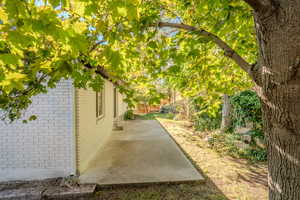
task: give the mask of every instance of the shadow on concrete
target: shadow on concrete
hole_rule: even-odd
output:
[[[80,177],[81,183],[96,183],[100,185],[125,184],[144,183],[174,182],[193,181],[203,180],[202,176],[194,167],[166,131],[161,127],[157,121],[153,120],[134,120],[136,121],[125,122],[123,131],[113,132],[109,140],[99,152],[97,152],[93,160],[89,165],[87,169]]]
[[[163,126],[161,126],[172,140],[179,147],[182,152],[190,161],[197,170],[205,179],[200,181],[180,182],[167,182],[153,183],[131,184],[125,184],[98,186],[97,191],[93,199],[102,200],[122,200],[161,200],[214,200],[230,200],[225,195],[214,183],[201,169],[191,157],[180,146]]]

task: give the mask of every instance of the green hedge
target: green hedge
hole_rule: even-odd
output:
[[[259,98],[255,92],[250,90],[247,90],[231,97],[230,100],[233,109],[232,114],[233,125],[234,127],[241,126],[245,126],[247,121],[248,122],[253,122],[255,126],[259,129],[261,129],[262,125],[262,120],[261,103],[259,99]]]

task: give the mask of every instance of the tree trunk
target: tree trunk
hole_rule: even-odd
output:
[[[232,120],[231,122],[231,106],[229,98],[229,96],[225,94],[223,96],[223,100],[222,115],[221,130],[224,131],[225,131],[229,128],[230,128]]]
[[[176,102],[176,90],[174,88],[173,93],[173,97],[172,104],[175,104]]]
[[[187,120],[190,121],[191,120],[191,116],[189,115],[191,115],[190,108],[190,99],[187,98],[186,101],[186,112]]]
[[[256,81],[259,86],[258,92],[261,97],[263,106],[264,128],[267,140],[269,177],[269,199],[274,200],[300,200],[300,68],[300,0],[270,0],[270,4],[272,5],[272,9],[259,9],[254,13],[258,40],[260,48],[261,63],[260,74],[260,80]]]
[[[168,104],[171,104],[172,102],[172,95],[173,93],[171,88],[169,88],[168,91],[168,96],[169,100]]]

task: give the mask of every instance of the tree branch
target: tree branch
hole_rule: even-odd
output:
[[[104,43],[105,41],[106,40],[102,40],[98,42],[97,42],[93,45],[89,51],[90,52],[94,51],[98,46],[99,45]]]
[[[251,6],[254,10],[258,11],[262,6],[261,0],[244,0],[245,2]]]
[[[118,79],[117,77],[113,76],[102,66],[93,67],[93,66],[81,59],[80,61],[83,65],[84,67],[88,69],[92,69],[96,68],[95,73],[100,75],[104,78],[112,82],[118,86],[124,86],[127,84],[122,80]]]
[[[277,7],[277,3],[273,0],[244,0],[247,4],[251,6],[254,10],[258,12],[258,11],[262,13],[265,12],[272,10]]]
[[[226,56],[230,58],[238,64],[243,70],[249,74],[252,67],[252,65],[250,64],[244,59],[234,50],[226,43],[221,39],[217,36],[212,33],[208,32],[207,31],[203,29],[199,29],[195,27],[184,24],[173,23],[165,22],[159,22],[158,25],[160,27],[165,27],[176,28],[194,32],[198,34],[209,38],[223,50],[224,50]]]

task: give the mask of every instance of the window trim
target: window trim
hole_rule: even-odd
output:
[[[104,118],[105,114],[105,91],[103,87],[101,90],[102,91],[96,92],[96,119],[99,120],[103,118]],[[102,112],[100,115],[99,110],[99,94],[101,94],[102,92],[101,98],[102,102],[101,107],[102,105]]]

